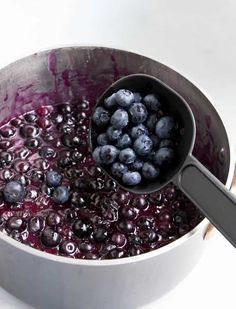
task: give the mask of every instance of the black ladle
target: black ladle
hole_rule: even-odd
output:
[[[195,140],[196,130],[195,120],[192,111],[184,99],[176,92],[164,83],[154,77],[143,74],[134,74],[122,78],[110,86],[97,101],[96,107],[103,105],[104,99],[121,89],[128,89],[134,92],[147,93],[157,93],[165,99],[165,105],[170,115],[177,119],[184,130],[181,140],[176,149],[178,161],[172,169],[165,173],[164,177],[132,187],[126,186],[114,177],[105,165],[101,165],[101,169],[126,190],[138,194],[148,194],[159,190],[169,182],[173,182],[201,211],[222,234],[236,247],[236,199],[229,190],[192,155],[192,152]],[[97,146],[96,141],[97,131],[92,121],[90,127],[90,143],[92,150]]]

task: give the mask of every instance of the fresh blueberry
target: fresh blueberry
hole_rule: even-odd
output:
[[[129,165],[129,169],[132,171],[140,171],[142,168],[144,163],[140,159],[136,159],[133,163]]]
[[[176,123],[172,117],[168,116],[163,116],[165,117],[160,118],[157,123],[156,126],[155,131],[156,135],[163,139],[168,139],[173,137],[176,127]]]
[[[169,139],[165,139],[161,140],[161,141],[159,145],[159,148],[172,148],[174,147],[174,143],[173,140]]]
[[[122,106],[123,107],[129,107],[134,101],[134,95],[131,91],[124,89],[122,89],[118,91],[117,92],[115,95],[115,99],[118,105]]]
[[[137,139],[140,135],[144,135],[142,134],[148,135],[148,129],[142,124],[140,124],[137,126],[132,127],[131,131],[131,135],[133,139]]]
[[[97,139],[97,143],[101,146],[103,146],[109,144],[109,140],[107,135],[106,133],[102,133],[98,135]]]
[[[101,147],[96,147],[93,152],[92,155],[93,159],[95,160],[97,164],[101,164],[102,162],[100,154],[101,156],[101,148],[103,147],[99,146]]]
[[[112,116],[110,121],[114,128],[118,129],[122,129],[122,128],[126,127],[129,121],[129,117],[127,112],[125,110],[121,109],[117,109]]]
[[[142,102],[142,97],[140,93],[136,92],[133,93],[134,97],[134,102],[138,103]]]
[[[56,188],[55,189],[53,193],[53,196],[52,197],[55,203],[62,204],[68,201],[69,199],[69,191],[67,187],[65,186],[59,186]]]
[[[152,149],[153,145],[153,143],[151,139],[146,135],[141,135],[135,140],[134,145],[134,149],[137,154],[141,156],[144,156],[150,153]]]
[[[48,171],[46,174],[46,181],[48,186],[52,187],[56,187],[60,185],[62,179],[62,175],[55,171]]]
[[[143,122],[147,119],[148,113],[146,108],[144,104],[140,103],[135,103],[130,107],[129,112],[131,116],[131,121],[136,124],[139,124]]]
[[[100,127],[106,126],[109,123],[110,119],[110,113],[102,107],[97,107],[95,110],[95,111],[92,116],[92,119],[97,126]]]
[[[11,181],[7,183],[3,190],[3,195],[6,202],[12,203],[16,203],[21,202],[23,201],[26,194],[24,186],[19,182],[17,181]]]
[[[124,134],[117,140],[117,144],[116,145],[119,149],[123,149],[128,147],[131,146],[132,142],[131,138],[130,137],[126,132],[125,134]]]
[[[143,165],[142,170],[142,174],[145,179],[154,179],[158,178],[158,177],[160,173],[160,172],[159,168],[154,167],[153,164],[149,163],[150,162],[145,162]]]
[[[123,174],[122,179],[122,180],[125,185],[129,185],[131,186],[138,185],[141,181],[141,176],[139,172],[133,171],[135,172],[127,172]]]
[[[167,167],[172,164],[175,158],[175,155],[173,149],[169,148],[160,148],[156,153],[154,159],[154,163],[160,167],[164,168]]]
[[[101,149],[100,155],[101,161],[103,164],[109,164],[113,163],[116,159],[119,153],[119,151],[115,146],[111,145],[104,145],[106,146],[102,146]]]
[[[114,128],[115,127],[111,126],[107,129],[107,135],[110,140],[110,141],[114,141],[119,139],[120,138],[122,134],[122,130]]]
[[[155,94],[149,94],[145,96],[143,100],[146,106],[150,109],[154,111],[159,111],[161,107],[161,104],[158,98]]]
[[[116,95],[115,93],[113,94],[104,100],[104,105],[107,109],[111,109],[115,107],[117,104],[116,99]]]
[[[153,147],[155,148],[159,146],[160,141],[159,137],[153,134],[151,136],[150,134],[150,139],[151,139],[153,143]]]
[[[111,170],[113,175],[119,178],[121,178],[125,172],[129,171],[128,170],[127,166],[119,162],[115,162],[114,164],[113,162],[112,168]]]
[[[126,148],[122,150],[121,149],[119,156],[120,161],[126,164],[130,164],[134,162],[136,159],[136,155],[134,151],[132,151],[134,150],[130,148]]]
[[[148,117],[146,123],[147,126],[150,131],[155,131],[156,124],[159,118],[157,114],[158,113],[150,113]]]

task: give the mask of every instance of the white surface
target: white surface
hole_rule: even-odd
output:
[[[229,123],[231,134],[236,130],[236,122],[234,118],[236,111],[235,96],[236,74],[236,2],[232,0],[200,0],[196,1],[182,0],[112,0],[69,0],[65,1],[43,0],[39,1],[21,0],[0,1],[0,36],[1,40],[0,57],[0,67],[35,51],[50,48],[56,46],[81,44],[102,45],[114,46],[147,55],[175,68],[181,73],[205,89],[211,96],[213,102],[223,119]],[[222,236],[217,233],[210,241],[203,257],[191,274],[175,289],[152,305],[151,308],[167,309],[172,308],[193,309],[198,308],[235,308],[235,283],[236,274],[235,259],[235,249],[224,240]],[[4,291],[0,289],[0,308],[7,309],[24,309],[28,307]],[[236,133],[233,141],[236,141]]]

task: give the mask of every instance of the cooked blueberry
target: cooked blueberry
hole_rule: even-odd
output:
[[[50,228],[47,228],[42,232],[41,236],[41,240],[42,244],[46,246],[47,247],[55,247],[60,244],[61,239],[60,234]]]
[[[154,163],[160,167],[164,168],[169,166],[170,165],[174,162],[175,156],[173,149],[169,148],[160,148],[156,153],[154,159]]]
[[[129,148],[125,148],[120,151],[119,157],[120,161],[126,164],[128,164],[133,163],[136,159],[136,155],[134,151],[132,150],[134,149]]]
[[[118,105],[122,106],[123,107],[129,107],[134,101],[134,96],[132,92],[128,90],[124,89],[122,89],[118,91],[117,92],[115,95],[115,99]]]
[[[62,204],[68,201],[69,199],[69,191],[67,187],[65,186],[60,186],[56,187],[53,193],[53,196],[52,197],[55,203]]]
[[[174,147],[174,143],[173,140],[169,139],[164,139],[160,141],[159,148],[172,148]]]
[[[106,126],[109,123],[110,119],[110,113],[102,107],[97,107],[95,110],[95,111],[92,116],[92,119],[97,126],[100,127]]]
[[[101,147],[96,147],[93,152],[92,155],[93,159],[95,160],[97,164],[101,164],[102,163],[101,154],[101,148],[103,147],[99,146]]]
[[[100,227],[95,230],[93,235],[95,240],[98,242],[104,243],[102,242],[104,242],[109,238],[109,234],[108,230],[104,227]]]
[[[20,131],[21,136],[25,138],[36,137],[39,133],[39,129],[36,127],[32,125],[28,124],[26,125],[25,125],[21,127],[19,133]]]
[[[11,152],[4,151],[0,152],[0,168],[2,168],[11,164],[14,158],[13,153]]]
[[[150,131],[155,131],[156,124],[159,118],[157,114],[158,113],[150,113],[148,117],[146,123],[147,126]]]
[[[43,146],[39,151],[39,155],[43,158],[47,159],[51,159],[55,157],[56,155],[56,151],[51,147],[47,146]]]
[[[160,141],[159,137],[153,134],[149,136],[153,143],[153,147],[155,148],[159,146]]]
[[[187,213],[185,211],[179,210],[173,215],[173,221],[175,225],[180,226],[184,224],[188,223],[187,217]]]
[[[140,103],[135,103],[130,107],[129,112],[131,116],[131,121],[136,124],[138,124],[142,123],[147,119],[148,113],[146,108],[144,104]]]
[[[72,158],[63,153],[64,154],[60,154],[60,158],[58,162],[58,165],[63,168],[70,166],[72,163]]]
[[[121,221],[118,223],[118,227],[123,233],[128,234],[133,233],[135,230],[135,226],[133,222],[129,220],[123,220],[125,221]]]
[[[60,104],[58,107],[58,111],[62,113],[63,114],[69,114],[73,112],[74,108],[71,104],[67,103],[63,104]]]
[[[134,256],[139,255],[144,252],[142,250],[142,249],[138,247],[134,247],[136,246],[132,247],[129,249],[129,252],[130,256]]]
[[[57,125],[62,123],[64,119],[63,120],[63,115],[60,114],[56,114],[52,119],[52,120],[56,125],[57,123]]]
[[[134,102],[138,103],[142,102],[142,97],[140,93],[136,92],[133,93],[134,97]]]
[[[151,139],[146,135],[141,135],[135,140],[134,145],[134,149],[137,154],[141,156],[145,156],[151,152],[153,145],[153,143]]]
[[[114,233],[111,238],[112,242],[118,246],[118,247],[122,247],[126,244],[127,240],[125,235],[121,233],[117,232],[118,233]]]
[[[133,139],[137,139],[139,136],[144,135],[142,134],[148,135],[148,129],[142,124],[140,124],[137,126],[132,127],[131,131],[131,135]]]
[[[18,216],[12,216],[14,217],[10,217],[7,221],[6,225],[8,229],[13,230],[22,230],[26,227],[25,220]]]
[[[25,146],[30,149],[38,148],[40,146],[41,142],[39,138],[30,138],[25,141]]]
[[[158,177],[160,173],[160,172],[159,168],[154,167],[154,165],[148,162],[145,162],[142,168],[142,174],[145,179],[154,179],[158,178]]]
[[[152,217],[139,217],[141,218],[137,221],[137,225],[141,230],[145,229],[144,230],[148,229],[153,228],[154,224],[154,221]]]
[[[48,187],[46,184],[42,184],[41,190],[43,194],[50,196],[51,196],[53,191],[52,192],[52,188]]]
[[[110,251],[107,256],[109,259],[114,259],[121,258],[125,257],[125,253],[124,250],[118,249],[114,249]]]
[[[115,107],[117,104],[116,99],[116,95],[115,93],[113,94],[104,100],[104,105],[107,109],[111,109]]]
[[[124,173],[128,171],[128,170],[127,166],[119,162],[115,162],[114,164],[113,162],[112,168],[111,170],[113,175],[116,177],[121,178]]]
[[[83,252],[90,252],[94,250],[94,246],[91,242],[87,241],[84,241],[79,244],[79,249]]]
[[[149,94],[145,96],[143,100],[146,106],[151,110],[155,111],[159,111],[161,107],[161,104],[158,98],[155,94]]]
[[[83,207],[86,205],[86,201],[82,195],[81,194],[81,193],[75,191],[75,192],[72,193],[71,199],[71,203],[74,207],[78,208]]]
[[[62,175],[55,171],[48,171],[46,174],[46,181],[48,185],[48,186],[52,187],[56,187],[60,185],[62,179]]]
[[[100,155],[101,161],[104,164],[109,164],[113,163],[116,159],[119,153],[118,149],[115,146],[111,145],[106,145],[101,147]]]
[[[130,137],[126,132],[125,134],[124,134],[117,140],[117,144],[116,145],[119,149],[123,149],[128,147],[131,146],[132,142],[131,138]]]
[[[60,248],[59,248],[62,253],[67,255],[71,255],[74,254],[77,249],[77,247],[76,243],[70,240],[66,240],[64,241],[60,244]]]
[[[109,139],[106,133],[102,133],[98,135],[97,140],[98,145],[103,146],[109,144]]]
[[[118,129],[122,129],[122,128],[126,127],[129,121],[129,117],[127,112],[126,111],[122,109],[119,109],[114,112],[115,113],[111,116],[111,120],[110,121],[114,128]]]
[[[81,238],[84,237],[89,236],[92,232],[93,229],[91,224],[87,222],[83,221],[80,219],[79,219],[75,221],[73,225],[73,231],[75,235]]]
[[[146,244],[152,243],[156,241],[157,239],[157,234],[155,230],[151,229],[146,229],[148,230],[142,230],[139,234],[139,235],[141,238],[143,243]]]
[[[58,214],[53,212],[51,213],[47,216],[47,217],[46,221],[49,226],[53,227],[59,225],[61,222],[61,216]]]
[[[17,130],[13,127],[7,126],[5,126],[0,129],[0,133],[3,137],[8,138],[12,137],[12,135],[13,137],[16,131]]]
[[[45,222],[43,218],[43,217],[38,216],[34,216],[30,218],[28,224],[29,228],[29,232],[33,234],[35,234],[43,230],[45,223]]]
[[[174,119],[172,117],[168,116],[163,116],[165,117],[160,118],[157,123],[155,129],[156,135],[163,139],[167,139],[172,138],[176,129],[176,123]]]
[[[37,116],[37,115],[33,113],[28,113],[30,114],[27,114],[24,116],[25,120],[29,123],[35,123],[36,122],[38,117]]]
[[[67,147],[71,148],[75,148],[79,146],[80,146],[80,138],[78,136],[74,136],[70,134],[64,134],[61,138],[62,144]]]
[[[71,157],[72,161],[75,163],[81,162],[83,159],[83,154],[80,152],[76,150],[74,150],[73,152],[72,150]]]
[[[122,179],[123,183],[126,185],[134,186],[135,185],[139,184],[141,181],[141,176],[139,172],[133,171],[135,172],[127,172],[123,174]]]
[[[22,202],[24,199],[26,193],[25,190],[24,186],[19,182],[17,181],[9,181],[5,186],[3,190],[3,194],[5,201],[9,202],[10,203],[15,203]]]
[[[140,171],[142,169],[144,162],[139,159],[136,159],[133,163],[129,165],[129,169],[132,171]]]
[[[107,130],[107,134],[108,138],[112,141],[118,140],[121,136],[122,135],[122,131],[121,129],[117,129],[112,126],[110,126]]]

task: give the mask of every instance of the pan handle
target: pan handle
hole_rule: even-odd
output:
[[[184,164],[180,171],[176,176],[173,181],[185,194],[202,212],[209,220],[231,243],[236,248],[236,199],[232,193],[212,174],[193,156],[190,154]]]

